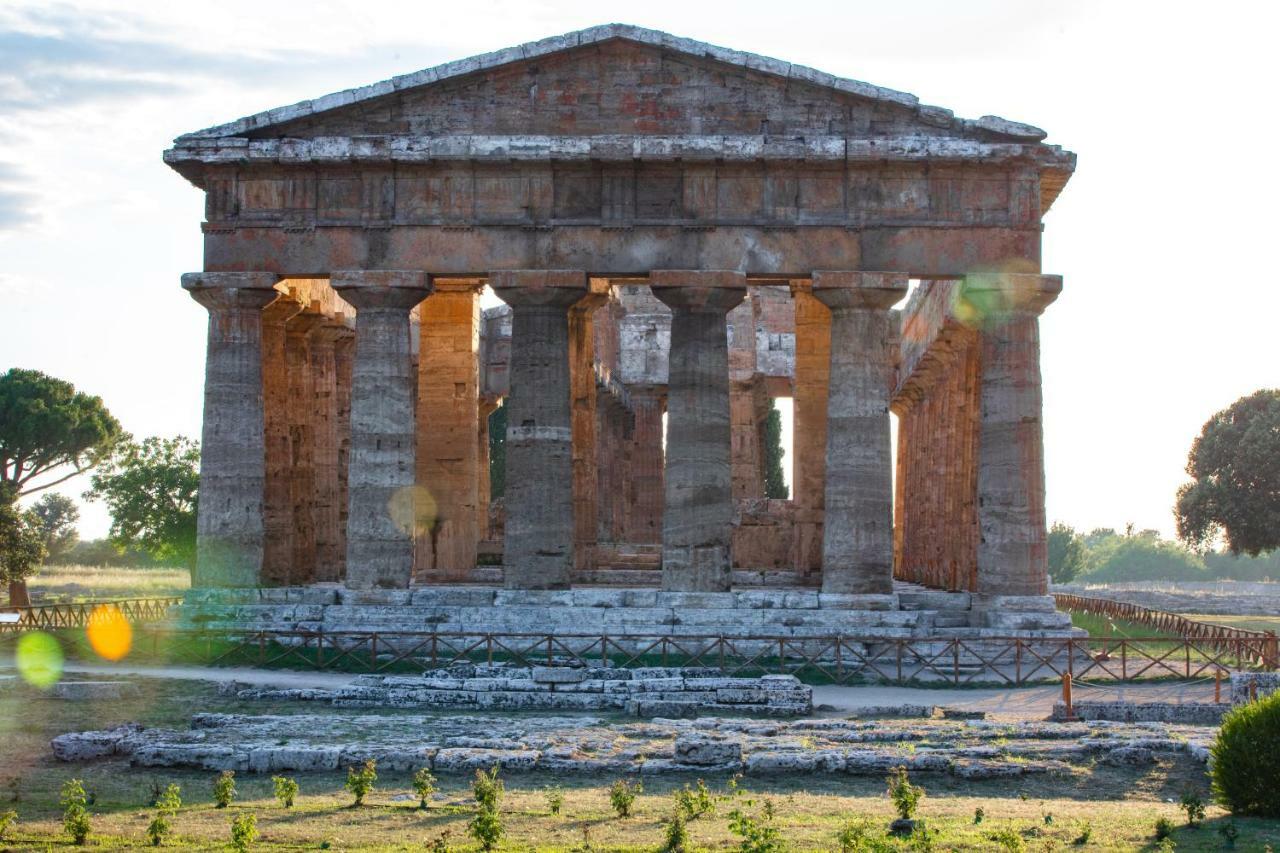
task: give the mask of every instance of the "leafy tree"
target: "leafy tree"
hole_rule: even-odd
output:
[[[493,411],[489,417],[489,461],[490,493],[493,500],[505,495],[505,444],[507,425],[507,411],[504,404]]]
[[[1137,535],[1126,536],[1113,535],[1088,548],[1085,563],[1080,579],[1092,583],[1112,583],[1149,580],[1171,581],[1182,580],[1208,580],[1209,576],[1203,559],[1176,543]]]
[[[21,497],[59,484],[96,465],[112,448],[123,434],[120,425],[105,407],[100,398],[79,392],[69,383],[34,370],[13,368],[0,375],[0,503],[13,504]],[[10,604],[29,605],[25,581],[40,559],[28,562],[22,559],[28,552],[23,548],[16,558],[5,557],[5,575],[10,587]],[[25,534],[14,525],[21,525],[22,513],[6,512],[0,516],[0,525],[9,529],[0,531],[0,538],[10,543],[18,542]]]
[[[0,581],[9,584],[9,604],[16,607],[29,606],[30,602],[25,581],[37,568],[45,557],[46,551],[38,517],[32,510],[22,510],[11,496],[13,487],[0,483]]]
[[[780,412],[774,402],[764,424],[763,437],[765,456],[765,496],[769,498],[784,499],[789,498],[789,489],[785,481],[782,463],[785,452],[781,442],[781,432],[782,428]]]
[[[43,496],[30,508],[38,519],[46,552],[46,559],[51,561],[63,558],[73,549],[79,540],[78,533],[75,526],[79,519],[79,511],[74,501],[64,495],[52,493]]]
[[[1062,584],[1068,583],[1078,575],[1084,564],[1085,550],[1083,542],[1072,527],[1058,521],[1048,531],[1048,569],[1051,580],[1055,583]]]
[[[193,567],[196,550],[196,523],[200,452],[198,443],[181,436],[169,439],[150,437],[138,443],[132,440],[121,443],[91,480],[92,486],[85,498],[105,501],[112,517],[110,539],[117,548],[138,548],[160,561]]]
[[[1186,471],[1194,480],[1178,489],[1175,512],[1179,537],[1193,547],[1201,547],[1221,533],[1231,553],[1256,555],[1280,547],[1280,390],[1266,389],[1242,398],[1209,419],[1192,445]]]

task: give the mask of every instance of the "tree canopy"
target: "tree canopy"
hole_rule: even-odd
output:
[[[10,604],[14,606],[25,606],[30,604],[24,581],[35,571],[45,557],[45,548],[38,518],[33,511],[20,509],[13,494],[14,486],[0,482],[0,582],[8,584]]]
[[[777,499],[788,499],[789,489],[786,482],[783,469],[783,459],[785,451],[782,445],[782,426],[781,415],[774,401],[764,423],[763,436],[765,459],[765,497]]]
[[[1192,445],[1186,470],[1193,480],[1179,489],[1174,510],[1179,538],[1196,548],[1210,544],[1220,533],[1232,554],[1246,553],[1254,556],[1280,547],[1280,390],[1261,390],[1239,400],[1210,418]]]
[[[10,486],[13,498],[52,487],[92,467],[109,452],[122,435],[121,426],[106,408],[100,398],[79,392],[69,383],[34,370],[13,368],[0,375],[0,483]],[[59,476],[54,473],[67,466],[73,470]]]
[[[1048,572],[1052,582],[1062,584],[1071,582],[1080,572],[1084,566],[1085,554],[1084,543],[1071,526],[1059,522],[1052,525],[1048,533]]]
[[[131,440],[121,443],[93,475],[85,499],[105,501],[112,518],[109,538],[118,548],[136,548],[150,554],[158,560],[191,567],[195,561],[200,449],[198,443],[181,436],[169,439],[150,437],[139,443]]]
[[[41,497],[31,508],[37,519],[47,554],[46,560],[56,560],[65,557],[75,546],[79,539],[76,525],[79,519],[79,509],[72,499],[62,494],[50,493]]]

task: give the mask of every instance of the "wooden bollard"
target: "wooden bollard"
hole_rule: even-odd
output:
[[[1065,707],[1067,720],[1071,720],[1075,717],[1073,709],[1072,696],[1072,674],[1068,672],[1063,674],[1062,679],[1062,696]]]
[[[1222,670],[1219,669],[1215,671],[1215,704],[1221,704],[1221,694]]]

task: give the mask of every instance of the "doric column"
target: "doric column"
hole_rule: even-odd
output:
[[[504,555],[504,585],[512,589],[543,589],[566,588],[570,585],[574,543],[572,433],[570,404],[569,309],[588,292],[586,273],[579,271],[546,270],[494,271],[489,280],[496,294],[513,309],[510,363],[510,392],[507,401],[506,473]]]
[[[357,311],[351,398],[351,448],[349,461],[346,586],[357,589],[409,587],[412,575],[413,535],[419,523],[414,481],[415,467],[414,381],[408,312],[432,292],[425,273],[414,271],[342,271],[333,273],[333,286]]]
[[[636,385],[629,388],[634,422],[628,448],[630,490],[626,537],[628,542],[638,544],[656,544],[662,542],[665,467],[663,418],[666,408],[666,389],[660,386]]]
[[[315,424],[313,442],[315,554],[314,582],[331,582],[340,579],[345,555],[345,539],[341,531],[344,499],[340,461],[341,453],[341,425],[338,366],[338,348],[354,334],[341,319],[330,319],[311,333],[310,347],[315,399]]]
[[[813,295],[832,312],[825,468],[822,590],[829,593],[891,594],[893,571],[892,466],[889,405],[894,375],[895,316],[889,309],[907,294],[906,273],[818,271],[813,274]]]
[[[353,328],[349,334],[341,335],[335,343],[334,349],[336,398],[336,426],[338,454],[338,488],[337,503],[339,514],[335,552],[338,560],[336,573],[329,579],[335,581],[346,581],[347,528],[350,506],[348,489],[351,451],[351,422],[352,380],[354,363],[355,337]]]
[[[726,315],[746,296],[745,275],[731,271],[653,271],[649,280],[654,295],[672,309],[663,534],[663,589],[681,591],[722,591],[730,589],[733,504],[732,499],[728,349]]]
[[[261,579],[262,585],[278,585],[286,582],[293,559],[293,517],[290,491],[292,459],[288,405],[289,401],[289,382],[286,361],[286,323],[304,307],[292,294],[282,293],[262,311],[262,376],[264,403],[265,476],[263,517],[264,531],[264,551]]]
[[[980,327],[981,365],[977,486],[979,533],[976,591],[988,595],[1044,595],[1047,591],[1047,536],[1044,499],[1043,431],[1038,316],[1061,293],[1062,277],[1033,274],[995,274],[966,277],[960,298],[970,309]]]
[[[432,295],[419,308],[421,330],[417,406],[418,443],[417,450],[417,481],[430,496],[435,511],[424,519],[428,527],[419,533],[417,545],[417,574],[424,580],[462,579],[476,566],[479,531],[477,525],[479,448],[476,439],[479,428],[479,379],[480,291],[483,284],[478,280],[436,281]]]
[[[197,538],[197,563],[191,584],[198,587],[247,587],[260,585],[263,554],[263,510],[265,467],[264,419],[262,371],[262,309],[279,295],[273,286],[280,276],[267,272],[183,274],[182,285],[209,312]]]
[[[597,378],[595,370],[594,319],[597,310],[608,302],[610,285],[608,279],[589,279],[589,292],[569,309],[569,347],[573,481],[574,537],[574,570],[589,571],[596,568],[597,524],[597,458],[596,405]]]
[[[315,490],[315,423],[317,411],[310,339],[311,333],[326,321],[316,301],[309,308],[286,322],[286,364],[288,376],[288,410],[292,461],[290,473],[290,499],[293,520],[292,555],[288,572],[280,582],[285,585],[307,584],[314,580],[316,557]]]
[[[794,567],[796,572],[812,577],[820,572],[822,559],[823,516],[828,380],[830,365],[830,343],[831,321],[829,310],[812,295],[812,283],[808,278],[791,281],[795,320],[795,359],[793,397],[792,499],[794,516]]]

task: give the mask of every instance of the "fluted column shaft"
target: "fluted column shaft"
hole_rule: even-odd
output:
[[[182,276],[182,286],[209,311],[197,537],[197,562],[191,585],[199,587],[244,587],[260,585],[263,554],[263,507],[265,474],[264,410],[262,376],[262,309],[278,296],[274,286],[279,276],[266,272],[239,273],[193,273]]]
[[[293,559],[293,517],[290,489],[293,458],[289,419],[289,379],[286,364],[286,323],[304,307],[292,294],[282,293],[262,312],[262,362],[264,406],[265,474],[264,499],[264,554],[260,580],[263,585],[278,585],[286,582]]]
[[[588,293],[587,276],[581,271],[523,270],[494,272],[489,280],[496,294],[512,308],[510,391],[507,399],[506,474],[504,549],[504,586],[513,589],[552,589],[569,587],[574,553],[572,426],[570,403],[569,309]]]
[[[340,342],[350,338],[353,333],[343,322],[330,320],[311,333],[310,350],[315,396],[315,427],[313,440],[315,547],[316,552],[314,581],[329,582],[339,580],[344,559],[345,540],[342,534],[342,494],[340,466],[341,448],[337,352]]]
[[[414,488],[415,466],[414,372],[411,347],[409,311],[431,293],[425,273],[413,271],[340,271],[333,274],[333,287],[357,309],[351,400],[351,447],[349,459],[346,586],[357,589],[409,587],[412,575],[414,534],[419,526],[418,503]]]
[[[680,591],[722,591],[730,588],[732,560],[732,462],[726,314],[746,296],[745,275],[730,271],[653,271],[649,280],[654,295],[672,309],[663,525],[662,588]]]
[[[831,310],[831,333],[824,499],[822,590],[829,593],[882,594],[892,593],[893,561],[893,505],[889,402],[894,378],[894,352],[897,318],[889,309],[907,293],[907,274],[830,271],[818,271],[813,274],[813,295]]]
[[[980,426],[977,481],[979,536],[977,564],[977,592],[986,595],[1044,595],[1047,591],[1047,541],[1043,447],[1042,403],[1038,317],[1062,290],[1061,277],[1032,274],[1005,274],[966,277],[961,297],[979,319],[981,335]]]

